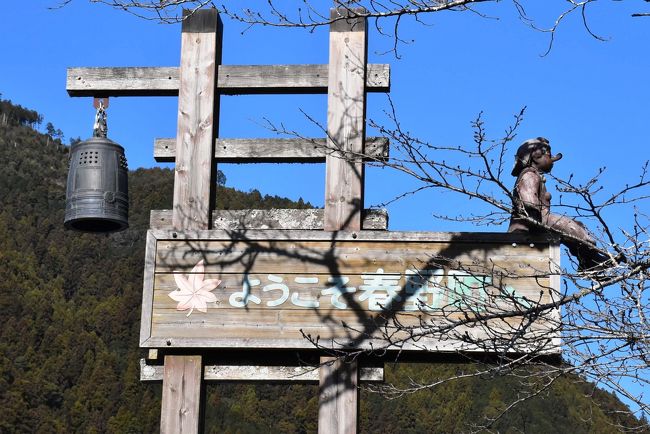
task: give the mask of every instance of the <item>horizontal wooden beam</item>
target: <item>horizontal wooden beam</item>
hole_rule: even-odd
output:
[[[324,209],[274,209],[268,210],[250,209],[248,210],[213,210],[212,215],[213,229],[230,230],[270,229],[283,230],[323,230]],[[388,214],[386,210],[368,209],[363,212],[362,226],[364,230],[388,230]],[[150,229],[171,229],[172,210],[152,210],[150,214]]]
[[[266,139],[217,139],[215,147],[215,157],[219,162],[242,163],[266,163],[271,162],[294,163],[324,163],[327,154],[332,151],[326,147],[326,139],[296,138],[268,138]],[[387,161],[389,156],[389,142],[387,138],[381,137],[370,137],[366,139],[365,148],[366,160],[374,160]],[[157,162],[175,162],[176,138],[157,138],[154,143],[154,157]]]
[[[231,230],[214,229],[210,230],[189,230],[179,231],[165,228],[160,230],[154,229],[148,233],[156,240],[187,240],[228,239],[241,240],[246,242],[287,240],[298,241],[356,241],[360,242],[365,241],[425,242],[487,244],[502,243],[511,244],[513,248],[545,248],[549,244],[554,248],[559,248],[560,243],[559,239],[548,234],[535,234],[512,232],[440,232],[418,231],[342,231],[331,233],[321,230],[258,230],[250,229],[236,233]]]
[[[318,368],[311,366],[262,366],[228,365],[205,365],[204,370],[204,380],[209,381],[268,381],[291,382],[318,382]],[[140,380],[148,382],[163,380],[164,365],[148,365],[144,359],[140,359]],[[380,367],[361,367],[360,372],[360,380],[364,382],[384,382],[384,369]]]
[[[179,83],[179,67],[76,67],[67,69],[67,91],[70,96],[170,96],[178,95]],[[328,65],[315,65],[219,65],[217,76],[217,92],[224,95],[241,94],[326,94],[328,85]],[[370,64],[367,71],[366,88],[367,92],[388,92],[390,88],[390,64]]]
[[[68,68],[66,88],[70,96],[145,96],[149,95],[162,96],[177,96],[179,89],[179,67],[113,67],[109,68],[99,67],[91,67],[89,68]]]

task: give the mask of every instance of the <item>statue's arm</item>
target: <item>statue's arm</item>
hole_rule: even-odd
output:
[[[518,198],[518,212],[522,215],[532,218],[537,221],[542,222],[542,198],[539,197],[541,178],[537,173],[531,171],[523,173],[518,180],[516,186]]]

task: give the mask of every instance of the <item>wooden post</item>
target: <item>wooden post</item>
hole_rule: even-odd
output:
[[[215,9],[197,10],[184,20],[182,26],[181,58],[175,176],[172,221],[175,230],[209,229],[212,194],[216,166],[213,161],[215,139],[218,134],[219,99],[215,91],[217,67],[221,60],[222,23]],[[201,419],[202,391],[202,357],[198,355],[185,356],[166,356],[161,415],[161,434],[198,433]]]
[[[367,39],[366,20],[362,18],[351,18],[337,21],[331,24],[330,33],[330,46],[328,82],[328,148],[338,150],[329,154],[326,159],[325,220],[324,224],[325,230],[333,231],[342,230],[361,230],[361,211],[363,207],[363,167],[361,155],[364,151],[366,98],[365,91],[367,55]],[[347,8],[341,8],[330,11],[332,19],[351,13]]]
[[[324,229],[328,231],[350,230],[361,231],[361,212],[363,205],[364,170],[361,156],[364,151],[365,128],[367,44],[366,20],[362,18],[351,18],[332,22],[330,29],[330,49],[328,79],[328,147],[338,150],[326,156],[326,187]],[[356,433],[358,429],[359,398],[358,389],[358,367],[356,362],[348,363],[336,358],[321,357],[319,372],[319,434],[343,434]],[[351,13],[347,8],[331,9],[331,17],[335,19]]]
[[[358,428],[359,396],[358,392],[359,376],[359,369],[356,361],[347,362],[341,358],[321,357],[319,371],[319,411],[318,430],[319,434],[345,434],[356,433]]]
[[[163,388],[160,433],[198,433],[200,424],[201,393],[197,393],[201,388],[202,376],[201,356],[175,356],[167,355],[164,360]]]
[[[185,19],[182,26],[181,58],[175,176],[174,188],[173,227],[178,230],[197,229],[209,229],[212,192],[216,167],[213,161],[215,139],[218,134],[219,99],[215,92],[217,64],[221,62],[221,46],[222,24],[215,9],[206,9],[196,11]]]

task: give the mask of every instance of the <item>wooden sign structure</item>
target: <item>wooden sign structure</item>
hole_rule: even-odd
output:
[[[200,424],[201,391],[204,380],[317,380],[305,368],[208,365],[215,349],[240,348],[262,351],[333,349],[339,350],[390,347],[403,337],[393,333],[391,342],[383,331],[392,321],[412,331],[442,312],[448,317],[506,309],[520,300],[551,301],[552,292],[559,290],[558,245],[509,234],[456,234],[388,232],[386,212],[363,210],[364,159],[388,159],[388,141],[382,138],[365,138],[366,93],[389,91],[389,66],[367,64],[367,20],[349,15],[349,10],[332,9],[329,65],[221,66],[222,24],[215,10],[197,10],[182,22],[181,68],[69,68],[67,88],[71,96],[179,95],[177,138],[156,140],[154,151],[157,161],[175,161],[173,210],[152,211],[147,243],[141,329],[141,348],[164,349],[164,366],[143,365],[142,380],[163,380],[161,433],[198,432]],[[219,211],[212,202],[217,161],[254,162],[326,162],[325,210]],[[218,139],[219,95],[226,94],[328,93],[327,139]],[[319,433],[351,433],[357,430],[359,380],[381,381],[381,370],[359,368],[358,363],[319,354]],[[399,349],[437,351],[483,351],[447,336],[429,336],[416,344],[405,337]],[[526,331],[531,337],[550,334],[543,323]],[[545,351],[557,352],[557,336],[552,334]],[[489,331],[464,330],[475,334],[477,341],[490,338]]]
[[[505,233],[430,233],[365,231],[337,234],[333,243],[332,234],[324,231],[285,231],[263,230],[178,232],[171,230],[149,231],[147,249],[147,268],[145,278],[141,340],[141,347],[296,349],[314,349],[317,338],[319,347],[326,349],[377,349],[424,350],[436,352],[485,351],[480,346],[446,336],[437,336],[432,332],[409,342],[410,333],[423,330],[429,321],[461,319],[466,315],[495,314],[512,311],[514,302],[524,308],[536,302],[551,303],[551,261],[548,244],[512,245],[513,235]],[[472,333],[474,342],[489,341],[494,345],[494,333],[510,334],[506,329],[521,319],[508,323],[498,318],[481,325],[471,324],[455,329],[454,334]],[[549,337],[549,329],[541,322],[529,327],[526,333]],[[512,350],[527,352],[524,346]],[[527,271],[519,270],[524,263]],[[540,287],[544,293],[540,301]]]

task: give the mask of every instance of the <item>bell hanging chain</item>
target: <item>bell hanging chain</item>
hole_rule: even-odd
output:
[[[94,123],[93,130],[93,137],[98,137],[107,138],[107,116],[104,103],[104,98],[99,98],[98,104],[96,106],[97,110]]]

